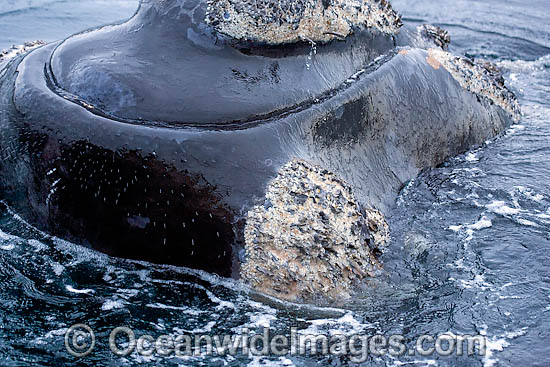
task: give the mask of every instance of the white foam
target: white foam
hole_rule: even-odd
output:
[[[271,326],[271,322],[277,320],[276,316],[272,314],[252,314],[254,315],[250,315],[250,326],[253,327],[261,327],[268,328]]]
[[[308,335],[326,335],[327,330],[332,335],[352,335],[359,334],[365,330],[369,325],[358,321],[354,316],[352,312],[348,312],[343,316],[339,318],[335,318],[314,320],[307,321],[310,325],[309,327],[298,332],[301,334]]]
[[[415,184],[415,179],[413,179],[406,183],[406,184],[401,191],[396,203],[398,207],[402,207],[409,202],[405,199],[408,195],[410,190],[412,189]]]
[[[521,218],[516,220],[517,222],[518,223],[525,226],[536,227],[540,227],[539,225],[531,221],[525,219],[521,219]]]
[[[16,236],[6,233],[1,230],[0,231],[0,240],[9,241],[13,241],[20,240],[20,238]]]
[[[528,329],[529,328],[525,327],[515,331],[510,331],[498,336],[488,337],[487,329],[488,329],[487,325],[482,325],[480,332],[480,334],[486,337],[486,352],[483,358],[484,367],[489,367],[498,366],[498,359],[495,358],[495,352],[502,352],[506,348],[510,346],[508,340],[517,338],[526,334]]]
[[[27,241],[30,246],[34,247],[37,252],[46,250],[48,247],[43,243],[37,240],[31,239]]]
[[[200,328],[195,328],[192,332],[192,333],[197,334],[201,334],[210,333],[216,324],[216,322],[214,321],[210,321],[204,327]]]
[[[524,299],[524,297],[518,296],[507,296],[499,295],[499,299],[501,300],[510,299]]]
[[[491,228],[493,224],[492,223],[491,219],[486,216],[482,216],[478,221],[468,225],[453,225],[448,227],[448,229],[454,232],[460,232],[465,229],[466,238],[465,239],[465,243],[469,243],[473,238],[474,232],[484,229]]]
[[[12,244],[9,244],[5,245],[0,245],[0,249],[6,251],[10,251],[14,249],[16,247]]]
[[[256,356],[250,355],[251,359],[247,366],[248,367],[290,367],[295,366],[293,362],[289,359],[285,357],[280,357],[276,360],[271,360],[267,358],[263,357]]]
[[[108,311],[110,310],[124,308],[124,303],[120,300],[108,300],[104,302],[101,308],[102,311]]]
[[[498,364],[498,360],[495,358],[493,358],[495,353],[493,352],[501,352],[510,345],[505,339],[501,338],[502,339],[487,339],[486,344],[486,352],[483,358],[483,363],[484,367],[492,367]]]
[[[468,226],[469,229],[475,230],[479,230],[489,228],[493,227],[492,226],[492,222],[488,217],[484,216],[481,218],[476,222]]]
[[[56,338],[56,337],[65,335],[67,331],[67,328],[61,328],[63,329],[58,329],[47,332],[44,336],[44,338],[48,339],[49,338]]]
[[[73,287],[69,285],[66,286],[67,291],[78,294],[90,294],[95,293],[95,291],[91,289],[76,289]]]
[[[510,216],[519,214],[521,211],[521,209],[509,207],[504,201],[494,201],[487,205],[486,204],[486,208],[492,212],[501,215],[506,216]]]
[[[544,199],[544,195],[535,193],[530,189],[523,186],[515,186],[516,189],[526,198],[536,202],[541,203]]]
[[[418,360],[404,361],[394,360],[391,365],[387,365],[392,367],[394,366],[397,367],[408,365],[409,366],[436,366],[438,365],[437,361],[433,360]]]
[[[233,309],[235,310],[236,308],[234,303],[230,301],[226,301],[222,300],[216,296],[210,291],[205,288],[203,288],[206,292],[208,296],[211,301],[218,304],[216,307],[217,310],[225,308]]]
[[[118,288],[117,291],[117,296],[126,300],[128,300],[131,298],[138,296],[140,292],[139,291],[138,289],[128,289]]]
[[[18,242],[21,241],[21,238],[6,233],[1,230],[0,231],[0,249],[5,251],[9,251],[14,250],[15,246],[14,242]],[[7,243],[2,243],[5,242]]]
[[[468,162],[478,162],[479,160],[477,153],[473,152],[470,152],[466,154],[465,159]]]
[[[193,316],[198,316],[206,312],[207,311],[203,311],[189,308],[190,307],[178,306],[166,305],[159,303],[151,303],[146,305],[146,307],[160,309],[162,309],[178,311],[181,313],[186,314]]]
[[[464,257],[460,257],[462,258],[457,259],[453,264],[455,268],[459,269],[463,269],[468,270],[471,268],[467,266],[464,263],[465,258]]]
[[[73,266],[83,262],[94,262],[98,266],[105,263],[109,262],[109,256],[91,249],[62,239],[57,237],[52,237],[48,236],[52,241],[55,247],[65,252],[69,252],[73,258],[69,264],[66,265]]]
[[[483,291],[489,289],[491,289],[491,284],[486,281],[485,277],[481,274],[476,274],[473,279],[468,280],[452,278],[452,277],[448,280],[455,281],[461,288],[465,289],[469,289],[476,288]]]
[[[250,300],[247,300],[246,303],[258,311],[248,312],[245,314],[249,317],[249,321],[242,325],[231,329],[236,333],[239,333],[243,328],[254,329],[261,328],[259,327],[269,328],[272,322],[277,320],[277,310],[265,304]]]

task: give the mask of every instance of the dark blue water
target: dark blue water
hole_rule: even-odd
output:
[[[437,23],[450,31],[453,39],[452,52],[493,60],[504,72],[508,85],[517,93],[525,115],[520,122],[500,137],[421,175],[403,190],[391,221],[393,236],[391,245],[383,257],[385,273],[371,281],[367,292],[348,303],[329,308],[283,304],[255,295],[234,281],[184,269],[114,259],[39,232],[0,203],[0,366],[102,365],[265,366],[350,365],[346,357],[191,357],[186,359],[132,356],[120,359],[109,352],[105,342],[114,327],[128,325],[138,333],[159,334],[201,333],[222,334],[245,327],[255,330],[268,325],[284,334],[293,326],[310,333],[404,334],[409,346],[423,333],[485,334],[489,340],[487,356],[464,357],[370,357],[363,365],[468,366],[550,366],[550,103],[550,1],[427,1],[397,0],[392,2],[410,23]],[[0,0],[0,49],[35,39],[56,40],[79,30],[130,16],[138,5],[136,1],[82,0],[78,1]],[[85,359],[76,359],[65,352],[64,337],[67,327],[83,321],[95,330],[98,340],[97,350]]]

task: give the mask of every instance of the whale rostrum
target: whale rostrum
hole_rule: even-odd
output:
[[[46,232],[119,257],[185,266],[239,279],[260,292],[287,300],[312,302],[318,299],[346,299],[367,279],[385,268],[379,258],[391,238],[387,220],[401,187],[422,172],[499,134],[520,117],[519,105],[494,66],[448,53],[449,34],[434,26],[408,27],[386,1],[326,0],[295,1],[193,0],[142,0],[138,12],[128,21],[89,30],[52,44],[29,44],[0,54],[0,195],[21,217]]]

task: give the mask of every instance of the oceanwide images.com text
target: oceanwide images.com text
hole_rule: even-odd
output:
[[[176,335],[138,335],[128,327],[117,327],[110,332],[107,342],[109,351],[120,358],[136,354],[147,357],[177,357],[181,358],[211,356],[273,356],[277,357],[292,356],[310,356],[347,355],[354,364],[366,361],[369,355],[378,357],[388,355],[397,357],[405,355],[414,356],[449,356],[453,355],[461,356],[486,355],[486,337],[479,335],[457,335],[448,333],[436,336],[430,335],[422,335],[415,342],[408,341],[401,335],[341,335],[337,334],[325,335],[309,335],[295,328],[290,328],[290,334],[277,334],[267,327],[257,333],[243,327],[240,333],[223,335],[188,334]],[[92,354],[98,345],[95,333],[87,324],[77,324],[66,330],[64,342],[68,352],[74,357],[83,358]]]

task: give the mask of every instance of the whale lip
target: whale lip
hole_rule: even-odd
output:
[[[205,23],[206,3],[200,0],[191,10],[188,2],[173,1],[161,2],[143,2],[135,16],[127,22],[75,35],[62,42],[52,53],[47,73],[54,91],[100,115],[122,122],[155,126],[230,129],[246,128],[302,108],[338,89],[347,79],[395,46],[393,36],[374,30],[358,32],[342,40],[315,47],[304,43],[292,45],[264,46],[257,44],[237,45],[231,40],[221,39],[211,27]]]
[[[52,92],[100,117],[126,124],[165,128],[178,129],[196,128],[206,130],[217,130],[226,131],[246,129],[283,118],[311,107],[312,105],[320,103],[332,97],[337,93],[349,87],[351,83],[361,74],[373,72],[397,54],[394,49],[386,54],[379,57],[362,69],[359,70],[348,78],[342,84],[335,88],[327,91],[310,100],[304,101],[300,103],[264,114],[259,114],[236,120],[221,123],[211,122],[200,123],[196,122],[148,120],[120,117],[90,103],[84,99],[64,89],[59,84],[56,79],[50,64],[47,64],[44,69],[44,75],[47,86]]]

